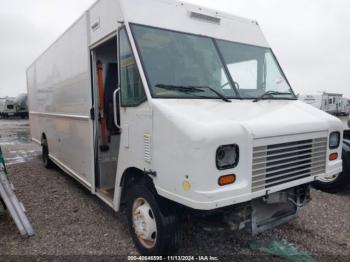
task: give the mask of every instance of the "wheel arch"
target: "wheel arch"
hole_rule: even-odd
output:
[[[152,191],[156,192],[153,179],[144,171],[138,168],[134,167],[129,167],[124,171],[119,183],[119,185],[121,189],[121,203],[124,203],[128,187],[129,187],[134,184],[141,183],[142,183],[148,186]]]

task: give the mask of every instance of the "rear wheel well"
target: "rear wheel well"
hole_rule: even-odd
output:
[[[49,154],[49,148],[47,140],[47,137],[45,133],[42,133],[41,138],[42,155],[42,159],[45,167],[48,169],[52,167],[53,167],[53,163],[50,159]]]

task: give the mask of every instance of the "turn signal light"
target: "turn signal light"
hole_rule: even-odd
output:
[[[330,153],[329,160],[332,161],[339,159],[338,158],[338,153],[332,153],[331,155]]]
[[[218,182],[220,186],[230,185],[231,184],[235,183],[236,179],[236,176],[234,175],[225,175],[227,176],[223,176],[219,178],[219,182]]]

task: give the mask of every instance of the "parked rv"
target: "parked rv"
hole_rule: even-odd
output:
[[[14,99],[15,98],[5,98],[4,100],[3,98],[1,102],[0,100],[0,118],[7,118],[12,117],[16,115],[16,105]]]
[[[6,98],[0,98],[0,119],[2,116],[2,111],[3,111],[6,100]]]
[[[325,101],[327,101],[327,103],[325,103],[326,110],[325,111],[331,114],[335,115],[339,115],[341,112],[342,107],[343,95],[341,94],[328,93],[324,93]]]
[[[184,216],[218,214],[229,222],[231,229],[245,229],[254,235],[294,219],[300,209],[310,201],[310,182],[331,177],[342,172],[341,147],[343,128],[339,120],[298,100],[277,61],[257,22],[206,8],[173,0],[99,0],[41,56],[27,69],[31,131],[32,139],[42,146],[44,166],[49,167],[54,163],[86,187],[115,211],[119,211],[125,204],[131,234],[140,253],[146,255],[159,255],[176,252],[181,241],[180,224]]]
[[[342,101],[340,113],[340,115],[348,116],[350,113],[350,99],[346,98],[343,98]]]
[[[344,109],[343,104],[343,95],[341,94],[328,93],[324,92],[323,94],[319,94],[309,95],[300,96],[300,100],[317,108],[330,114],[335,115],[340,115],[342,114]]]
[[[327,102],[323,94],[316,94],[312,95],[301,95],[298,99],[314,107],[323,111],[326,111]]]

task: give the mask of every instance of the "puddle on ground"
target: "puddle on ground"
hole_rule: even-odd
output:
[[[16,164],[20,164],[28,162],[41,155],[41,151],[39,150],[20,150],[16,151],[10,151],[8,154],[9,157],[6,157],[5,160],[7,166],[15,165]]]
[[[14,132],[8,131],[6,130],[0,133],[0,145],[14,145],[27,144],[31,143],[30,135],[29,130],[25,129],[21,130],[19,130]]]
[[[15,120],[11,121],[1,120],[0,123],[0,145],[5,153],[5,161],[7,166],[24,163],[32,160],[37,157],[41,155],[41,148],[34,144],[31,140],[29,126],[29,121],[21,121]]]

